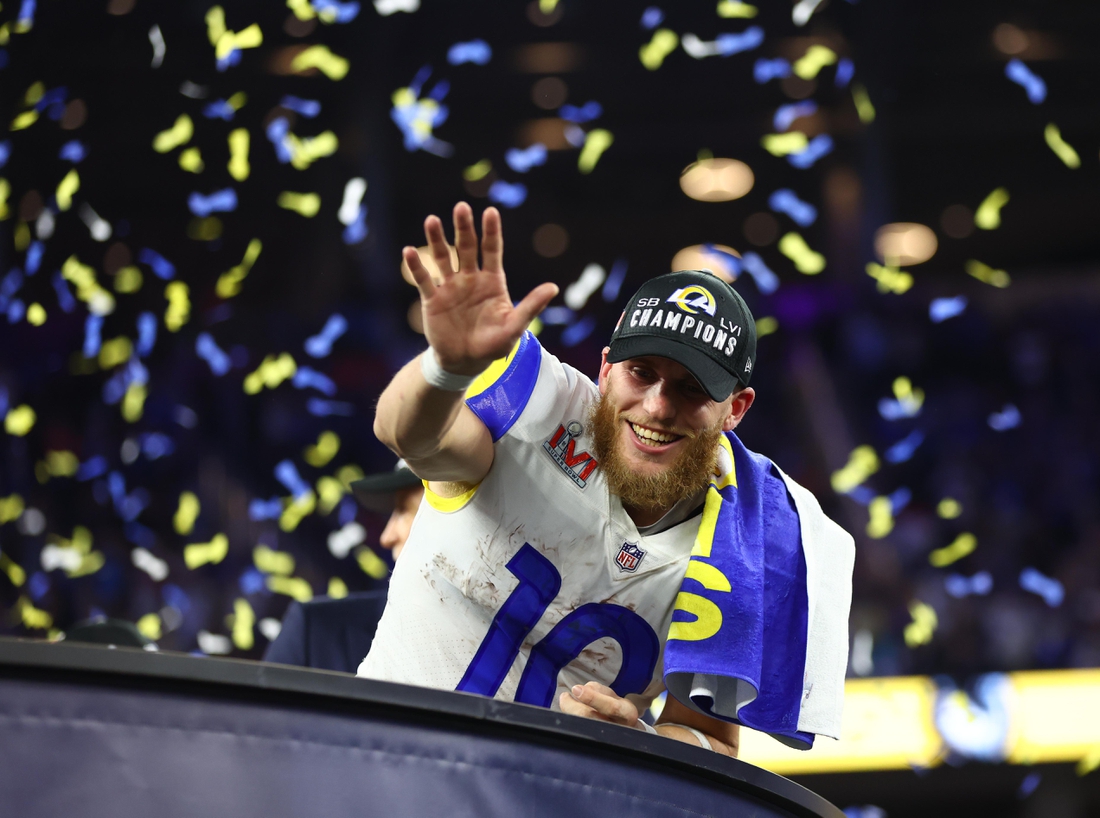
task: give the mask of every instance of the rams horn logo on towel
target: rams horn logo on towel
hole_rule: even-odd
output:
[[[558,465],[573,481],[579,488],[584,489],[588,479],[598,466],[598,461],[588,452],[576,452],[576,440],[583,432],[583,426],[575,420],[565,425],[560,425],[550,439],[544,442],[543,447]]]
[[[697,314],[697,310],[701,310],[714,317],[716,311],[716,301],[713,295],[706,289],[698,285],[692,285],[678,289],[665,300],[669,303],[674,303],[687,313]]]
[[[616,556],[615,561],[620,570],[632,573],[636,571],[647,552],[634,543],[624,542]]]

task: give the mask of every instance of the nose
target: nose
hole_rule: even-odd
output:
[[[645,394],[642,405],[647,414],[657,420],[668,421],[676,416],[676,407],[670,386],[663,379],[659,379],[650,385]]]
[[[393,549],[397,546],[402,545],[396,513],[389,518],[384,529],[379,538],[379,544],[384,548],[389,549]]]

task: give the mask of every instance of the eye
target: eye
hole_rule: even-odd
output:
[[[640,365],[636,365],[631,367],[630,371],[632,375],[640,380],[646,380],[644,381],[652,380],[654,376],[652,371]]]
[[[693,379],[682,382],[681,388],[684,393],[692,397],[696,397],[697,398],[706,396],[709,397],[703,388]]]

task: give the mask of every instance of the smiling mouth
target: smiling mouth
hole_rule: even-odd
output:
[[[682,435],[678,435],[666,432],[661,432],[644,427],[632,422],[628,422],[635,436],[642,444],[652,448],[658,448],[662,446],[667,445],[681,439]]]

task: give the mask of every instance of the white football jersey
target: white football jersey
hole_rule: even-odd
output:
[[[358,669],[359,676],[422,686],[461,690],[555,708],[560,692],[593,679],[624,694],[654,695],[662,689],[663,648],[699,523],[698,515],[653,535],[642,536],[617,497],[610,494],[594,454],[586,416],[599,391],[591,379],[544,351],[532,335],[526,334],[508,358],[494,365],[468,392],[467,403],[489,428],[495,441],[495,458],[487,477],[467,495],[447,500],[427,491],[389,585],[389,598],[370,651]]]

